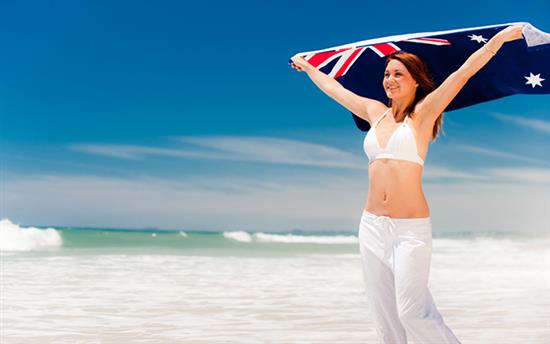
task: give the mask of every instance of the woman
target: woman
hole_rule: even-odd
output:
[[[369,191],[359,230],[359,238],[363,272],[369,304],[380,342],[386,344],[396,344],[407,343],[407,337],[418,344],[429,344],[460,343],[444,322],[434,303],[428,287],[432,240],[430,212],[422,189],[421,178],[429,144],[436,139],[442,123],[442,113],[470,78],[488,62],[505,42],[522,38],[523,25],[514,25],[501,30],[482,47],[472,54],[462,66],[448,77],[438,88],[434,87],[424,64],[416,55],[400,52],[390,55],[387,60],[382,84],[389,100],[389,107],[379,101],[359,96],[344,88],[335,80],[319,71],[298,55],[292,58],[294,68],[305,71],[314,83],[329,96],[355,114],[371,124],[371,128],[365,138],[364,147],[369,159]]]

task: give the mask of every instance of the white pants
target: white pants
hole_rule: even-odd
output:
[[[438,311],[428,287],[428,282],[432,249],[431,218],[392,218],[385,216],[379,216],[364,210],[359,230],[359,241],[362,263],[363,273],[369,305],[379,338],[379,343],[388,344],[405,344],[408,339],[417,344],[433,344],[460,343],[453,333],[445,324],[441,315]]]

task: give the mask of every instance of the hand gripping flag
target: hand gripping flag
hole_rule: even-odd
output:
[[[519,22],[506,24],[433,32],[427,32],[392,36],[367,40],[316,51],[297,53],[316,68],[334,78],[346,88],[358,95],[378,100],[387,104],[388,100],[382,86],[382,81],[386,57],[392,53],[403,50],[418,55],[427,65],[436,85],[441,84],[448,76],[459,68],[467,59],[472,54],[498,32],[508,26],[518,24],[524,24],[523,33],[524,39],[516,40],[505,43],[494,57],[479,71],[473,76],[445,110],[450,111],[515,94],[550,94],[550,34],[540,31],[529,23]],[[368,131],[371,127],[365,120],[353,115],[357,127],[363,131]]]

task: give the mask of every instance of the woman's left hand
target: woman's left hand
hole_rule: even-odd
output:
[[[497,36],[501,37],[503,40],[503,42],[507,42],[523,38],[522,33],[522,29],[523,31],[524,24],[517,24],[519,25],[515,25],[509,26],[502,30],[497,33]]]

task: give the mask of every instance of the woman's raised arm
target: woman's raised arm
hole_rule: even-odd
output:
[[[422,113],[421,120],[421,125],[425,125],[432,128],[437,118],[446,108],[464,86],[470,78],[478,72],[482,67],[486,65],[489,61],[498,51],[504,43],[510,41],[522,38],[522,33],[523,25],[519,25],[509,26],[499,32],[494,36],[483,46],[471,55],[459,69],[447,77],[447,79],[437,88],[425,97],[419,105],[418,112]]]
[[[376,116],[385,109],[386,106],[381,102],[370,98],[359,96],[343,87],[338,81],[318,70],[303,58],[299,56],[294,56],[292,59],[292,67],[300,71],[305,71],[310,78],[323,92],[343,106],[357,116],[371,123],[372,116]]]

